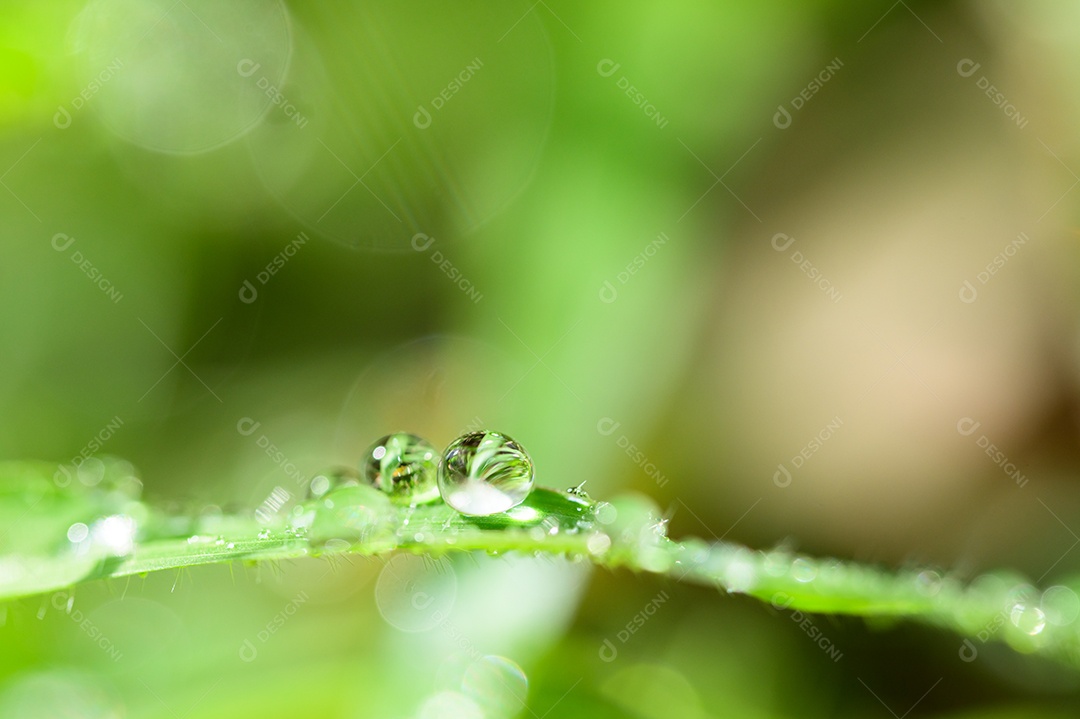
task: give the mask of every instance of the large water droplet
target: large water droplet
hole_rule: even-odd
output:
[[[360,470],[365,481],[384,492],[394,501],[401,504],[424,504],[437,500],[440,494],[437,481],[438,465],[438,456],[436,448],[423,438],[407,433],[395,433],[381,438],[370,446],[361,461]]]
[[[508,436],[495,432],[474,432],[463,435],[450,444],[444,452],[438,475],[438,488],[447,504],[464,515],[483,516],[506,511],[522,503],[532,489],[534,476],[532,461],[522,447]]]

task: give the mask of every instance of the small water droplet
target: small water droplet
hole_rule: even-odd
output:
[[[925,596],[934,596],[940,592],[943,581],[942,574],[934,570],[924,570],[917,575],[915,580],[916,590],[921,594]]]
[[[270,530],[265,528],[257,534],[258,539],[264,540],[269,539],[270,535]]]
[[[506,511],[520,504],[525,500],[533,486],[534,473],[531,459],[522,447],[507,435],[495,432],[474,432],[463,435],[450,444],[444,452],[438,472],[438,489],[447,504],[464,515],[485,516]]]
[[[584,489],[585,483],[587,482],[583,481],[575,486],[568,489],[566,494],[579,497],[586,499],[589,499],[589,495]]]
[[[439,500],[439,490],[437,481],[438,467],[438,453],[433,445],[421,437],[407,433],[395,433],[381,438],[371,445],[362,458],[360,468],[364,481],[387,494],[395,502],[401,504],[424,504]]]
[[[78,544],[84,541],[89,535],[89,527],[84,523],[78,522],[71,525],[67,532],[67,537],[70,542],[74,544]]]
[[[810,560],[801,557],[794,560],[791,566],[791,574],[794,579],[801,583],[807,583],[813,580],[817,574],[817,568]]]
[[[321,471],[312,478],[309,483],[307,496],[311,499],[318,499],[335,489],[342,486],[359,485],[361,481],[360,473],[356,470],[349,467],[338,466]]]
[[[1045,613],[1038,607],[1026,602],[1018,602],[1011,607],[1010,616],[1011,623],[1022,632],[1031,636],[1035,636],[1042,632],[1046,624]]]
[[[763,565],[765,572],[770,575],[776,577],[783,576],[789,572],[792,566],[792,556],[783,550],[774,550],[766,553]]]
[[[754,563],[754,557],[750,550],[743,548],[738,548],[730,558],[723,574],[724,584],[728,591],[734,593],[745,593],[756,587],[758,578]]]

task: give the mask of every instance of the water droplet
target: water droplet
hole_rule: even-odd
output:
[[[939,593],[941,589],[943,581],[942,575],[938,572],[933,570],[924,570],[919,573],[915,580],[916,590],[921,594],[925,596],[933,596]]]
[[[1042,632],[1046,624],[1045,613],[1038,607],[1026,602],[1018,602],[1013,605],[1009,615],[1011,623],[1022,632],[1031,636],[1035,636]]]
[[[464,515],[484,516],[507,511],[523,502],[532,488],[534,476],[532,461],[522,447],[508,436],[495,432],[473,432],[460,437],[450,444],[444,452],[438,473],[438,488],[447,504]]]
[[[589,495],[584,489],[585,481],[583,481],[575,486],[567,490],[567,494],[583,498],[584,499],[589,499]]]
[[[792,566],[792,556],[782,549],[778,549],[766,553],[763,565],[765,572],[770,575],[776,577],[781,577],[788,573]]]
[[[323,471],[317,474],[310,480],[308,490],[308,498],[317,499],[322,497],[329,492],[341,486],[354,486],[360,484],[361,477],[358,471],[349,467],[338,466]]]
[[[361,461],[361,474],[366,482],[386,493],[394,502],[402,504],[425,504],[439,499],[439,489],[437,481],[438,467],[438,452],[426,439],[407,433],[395,433],[381,438],[370,446]]]
[[[801,583],[807,583],[813,580],[817,574],[817,568],[812,562],[805,558],[800,557],[794,560],[791,566],[791,574],[794,579]]]
[[[89,535],[89,527],[84,523],[78,522],[71,525],[67,532],[67,537],[70,542],[74,544],[78,544],[84,541]]]
[[[1042,595],[1040,606],[1048,622],[1056,626],[1062,626],[1072,623],[1080,614],[1080,598],[1071,588],[1061,585],[1049,587]]]
[[[270,530],[263,528],[258,534],[258,539],[264,540],[269,539],[270,535]]]

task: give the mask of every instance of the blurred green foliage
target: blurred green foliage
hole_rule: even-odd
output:
[[[328,3],[0,1],[0,326],[3,332],[0,456],[65,462],[97,450],[126,457],[140,468],[149,500],[193,515],[260,506],[277,486],[297,496],[310,475],[333,464],[353,465],[371,439],[397,429],[417,432],[441,447],[469,427],[499,428],[522,440],[537,463],[539,484],[563,488],[586,480],[594,497],[633,487],[676,509],[675,531],[771,543],[784,530],[754,519],[739,487],[740,448],[713,419],[726,409],[706,375],[730,369],[709,359],[728,266],[741,249],[728,241],[753,218],[754,199],[814,184],[822,160],[811,138],[792,164],[775,156],[774,111],[843,48],[873,61],[863,84],[836,90],[839,97],[882,95],[903,47],[948,69],[923,21],[980,48],[980,16],[961,4],[719,3]],[[580,565],[481,555],[456,559],[453,628],[403,633],[381,619],[374,589],[385,565],[375,560],[203,568],[93,584],[0,608],[0,715],[16,717],[416,717],[441,689],[462,685],[461,654],[507,656],[529,677],[527,716],[1055,716],[1076,713],[1076,676],[988,645],[974,664],[960,660],[956,638],[906,626],[868,631],[861,621],[814,618],[814,627],[844,654],[832,662],[804,627],[750,601],[634,575],[591,574]],[[890,150],[888,132],[847,127],[830,136],[841,159],[867,145]],[[1010,536],[1021,563],[1045,557],[1042,545]],[[769,428],[776,417],[731,415],[724,422]],[[602,659],[603,641],[620,642],[617,662]],[[257,660],[243,659],[244,641],[258,641]],[[21,529],[12,521],[0,533],[17,544]],[[878,49],[858,44],[870,27]],[[808,523],[828,523],[807,506]]]

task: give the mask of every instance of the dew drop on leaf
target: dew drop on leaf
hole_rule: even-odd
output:
[[[1022,632],[1031,636],[1035,636],[1042,632],[1046,624],[1045,614],[1040,608],[1032,604],[1020,601],[1012,606],[1009,616],[1011,623]]]
[[[791,572],[792,578],[801,583],[806,583],[811,581],[817,576],[817,569],[814,563],[805,558],[801,557],[794,560],[791,566]]]
[[[523,447],[505,434],[484,431],[465,434],[450,444],[444,452],[438,472],[438,488],[445,502],[457,511],[470,516],[484,516],[507,511],[523,502],[532,490],[534,476],[533,463]]]
[[[437,482],[438,464],[438,453],[434,446],[421,437],[407,433],[396,433],[382,437],[370,446],[361,459],[360,470],[363,481],[387,494],[395,503],[407,505],[431,503],[439,498],[439,490]]]

